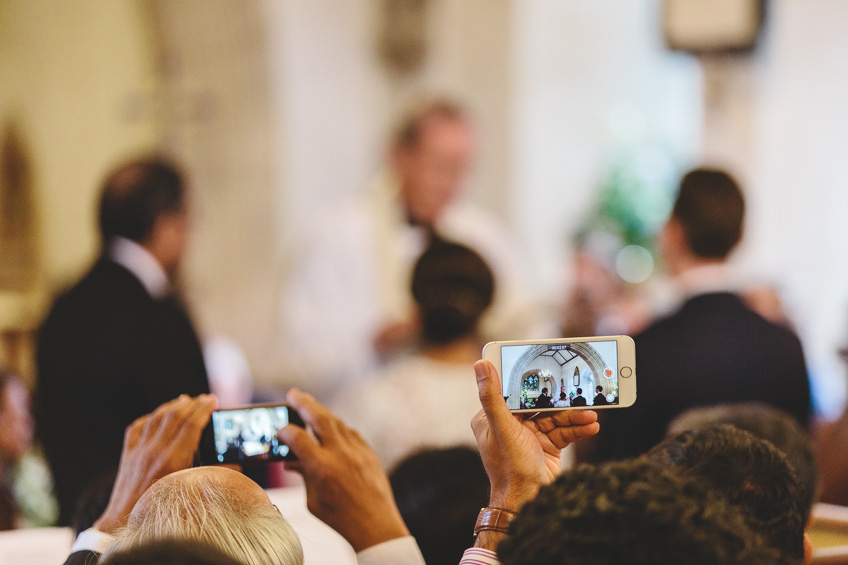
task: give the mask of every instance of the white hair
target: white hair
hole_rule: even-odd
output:
[[[167,539],[185,539],[196,540],[214,547],[245,565],[303,565],[303,551],[298,536],[285,518],[270,503],[264,504],[239,496],[237,490],[226,488],[216,476],[198,475],[156,482],[145,494],[142,500],[143,509],[133,512],[126,527],[117,532],[115,538],[104,553],[102,562],[107,563],[110,555],[153,541]]]

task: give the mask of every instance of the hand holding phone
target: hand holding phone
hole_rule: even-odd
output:
[[[236,464],[240,465],[290,460],[295,458],[288,445],[278,439],[277,432],[290,423],[303,427],[304,423],[298,414],[286,404],[261,404],[232,409],[213,411],[210,423],[204,431],[198,453],[202,465],[227,464]]]
[[[558,339],[540,341],[505,341],[488,343],[483,350],[484,359],[492,362],[501,378],[503,396],[512,412],[535,412],[568,409],[597,409],[629,407],[636,401],[635,344],[629,336],[598,337]]]

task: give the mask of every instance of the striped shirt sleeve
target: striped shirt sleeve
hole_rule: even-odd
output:
[[[464,553],[459,565],[501,565],[495,553],[496,552],[480,548],[469,548]]]

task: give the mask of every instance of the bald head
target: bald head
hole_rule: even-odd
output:
[[[256,483],[241,473],[224,467],[206,466],[187,469],[169,474],[156,482],[143,494],[134,508],[130,518],[131,522],[136,519],[143,520],[150,504],[168,493],[189,491],[206,488],[210,485],[215,485],[232,493],[245,503],[254,504],[258,506],[274,507],[264,490]]]
[[[303,557],[301,545],[294,530],[273,505],[259,485],[240,473],[221,467],[200,467],[170,474],[156,482],[146,491],[133,510],[126,528],[119,533],[105,556],[149,542],[162,539],[187,539],[201,541],[217,548],[234,558],[249,565],[259,564],[302,565]]]

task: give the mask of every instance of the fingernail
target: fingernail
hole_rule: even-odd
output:
[[[487,373],[483,364],[478,361],[474,366],[476,377],[479,381],[487,377]]]

